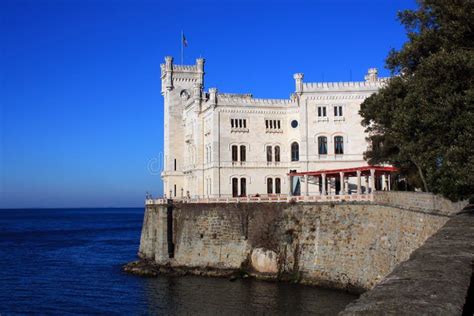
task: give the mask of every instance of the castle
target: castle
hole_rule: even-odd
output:
[[[368,166],[362,155],[367,148],[366,135],[362,126],[359,111],[362,101],[383,86],[387,79],[378,77],[377,68],[369,69],[364,81],[309,83],[304,82],[302,73],[294,74],[295,92],[287,99],[258,99],[249,94],[220,93],[215,87],[204,91],[204,59],[197,59],[195,65],[174,65],[172,57],[165,57],[165,63],[161,65],[162,94],[164,98],[164,169],[162,173],[164,195],[173,198],[218,197],[239,197],[253,195],[301,195],[301,182],[305,182],[306,194],[318,195],[322,192],[330,194],[351,193],[351,182],[342,184],[338,177],[330,178],[325,186],[321,186],[321,177],[311,181],[308,177],[288,177],[289,172],[305,172],[315,170],[340,169]]]

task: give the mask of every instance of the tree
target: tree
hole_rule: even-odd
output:
[[[474,20],[474,0],[420,0],[418,9],[399,12],[398,17],[407,30],[407,41],[400,50],[391,50],[386,60],[386,67],[391,71],[392,77],[383,88],[362,103],[360,112],[372,145],[365,154],[370,164],[389,163],[400,168],[400,172],[405,175],[412,186],[424,188],[422,190],[441,194],[454,201],[467,198],[474,194],[474,88],[473,84],[474,64],[473,36]]]

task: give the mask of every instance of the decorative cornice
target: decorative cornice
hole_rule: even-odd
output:
[[[173,76],[173,81],[176,82],[190,82],[192,83],[197,82],[198,79],[197,78],[189,77],[181,77],[175,76],[174,78]]]
[[[216,109],[218,112],[227,113],[245,113],[266,114],[279,114],[284,115],[288,113],[288,111],[282,110],[259,109],[255,109],[237,108],[225,108],[219,107]]]

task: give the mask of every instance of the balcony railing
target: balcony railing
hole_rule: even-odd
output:
[[[225,203],[279,203],[302,202],[334,202],[357,201],[373,201],[373,194],[347,194],[345,195],[317,195],[299,196],[277,195],[248,196],[246,197],[207,197],[185,198],[173,198],[172,201],[174,202],[196,204]],[[158,198],[156,199],[146,199],[145,204],[148,205],[160,205],[169,203],[167,198]]]

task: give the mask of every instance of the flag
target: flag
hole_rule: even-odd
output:
[[[182,34],[182,45],[185,47],[189,46],[188,45],[187,39],[186,38],[184,34]]]

